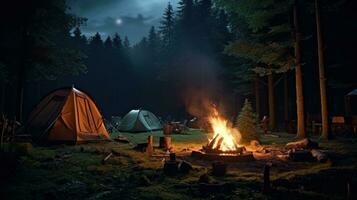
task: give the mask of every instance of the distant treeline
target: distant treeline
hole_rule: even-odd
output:
[[[103,36],[98,33],[92,36],[82,35],[81,30],[86,20],[68,13],[65,0],[28,0],[19,9],[15,2],[1,13],[1,20],[4,31],[0,31],[0,46],[1,112],[11,116],[26,116],[43,95],[56,88],[73,85],[89,93],[99,105],[105,116],[122,115],[133,108],[145,108],[165,118],[178,119],[186,117],[187,109],[185,105],[190,97],[200,95],[217,103],[224,99],[229,115],[235,117],[245,98],[250,98],[261,116],[269,114],[268,98],[269,79],[275,88],[273,106],[278,124],[296,119],[295,74],[293,11],[294,1],[266,0],[262,1],[206,0],[181,0],[176,10],[169,3],[164,12],[159,27],[153,27],[141,41],[132,45],[126,36],[117,34]],[[357,85],[352,71],[354,66],[354,49],[356,28],[354,22],[356,17],[353,13],[351,1],[324,1],[321,12],[326,50],[327,90],[330,115],[344,114],[343,95]],[[305,115],[320,114],[319,85],[314,8],[312,1],[298,1],[301,38],[303,84],[305,99]]]

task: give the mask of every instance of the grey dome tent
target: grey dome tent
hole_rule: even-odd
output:
[[[118,129],[119,131],[128,132],[145,132],[149,131],[160,130],[162,129],[162,125],[158,118],[152,113],[150,111],[144,110],[131,110],[129,113],[124,116],[119,125]]]

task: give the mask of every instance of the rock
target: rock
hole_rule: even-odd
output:
[[[179,167],[179,171],[183,173],[187,173],[193,169],[192,164],[186,161],[182,161],[182,162]]]

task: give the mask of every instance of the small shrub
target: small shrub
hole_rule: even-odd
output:
[[[250,143],[251,140],[258,140],[257,127],[256,115],[254,113],[250,102],[246,99],[243,107],[241,112],[240,112],[235,125],[237,127],[241,134],[241,140],[240,142],[245,144]]]

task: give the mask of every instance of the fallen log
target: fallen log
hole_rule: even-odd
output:
[[[316,142],[314,142],[306,138],[295,142],[291,142],[286,144],[285,148],[290,149],[309,149],[318,148],[318,143]]]
[[[289,152],[289,159],[293,161],[302,162],[308,162],[315,161],[315,159],[312,155],[310,151],[306,150],[292,150],[290,151]]]
[[[327,155],[321,151],[316,149],[312,149],[311,152],[312,156],[319,162],[326,162],[328,159]]]

